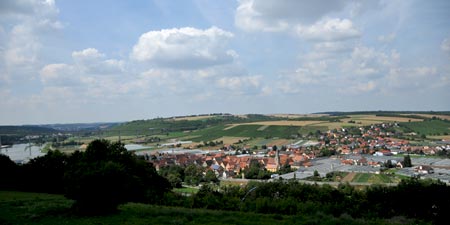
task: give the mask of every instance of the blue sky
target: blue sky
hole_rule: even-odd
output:
[[[223,112],[238,114],[253,113],[309,113],[325,111],[392,110],[450,110],[450,1],[412,1],[389,0],[384,1],[326,0],[240,0],[236,1],[178,0],[115,1],[111,0],[90,1],[86,0],[2,0],[0,4],[0,124],[31,124],[134,120],[181,115]]]

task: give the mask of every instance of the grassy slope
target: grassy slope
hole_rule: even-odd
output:
[[[307,215],[288,216],[282,215],[261,214],[224,211],[218,211],[199,209],[191,209],[172,207],[165,207],[141,204],[131,203],[121,206],[118,214],[105,216],[89,217],[81,217],[70,214],[70,206],[73,202],[59,195],[0,191],[0,224],[188,224],[240,224],[244,225],[249,224],[261,225],[268,224],[277,224],[281,225],[286,224],[388,224],[399,223],[406,219],[386,220],[370,220],[354,219],[346,215],[336,218],[326,215],[313,212]]]
[[[442,120],[428,120],[430,121],[416,122],[411,122],[401,123],[401,126],[407,128],[405,129],[410,130],[420,134],[431,135],[437,135],[445,133],[450,133],[450,121]]]

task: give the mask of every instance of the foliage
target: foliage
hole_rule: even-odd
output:
[[[411,159],[409,154],[407,155],[405,155],[403,161],[403,166],[406,167],[412,167],[412,164]]]
[[[252,159],[249,167],[244,169],[243,172],[246,179],[269,179],[271,174],[271,173],[266,170],[264,166],[259,163],[258,160],[254,159]]]
[[[46,155],[38,157],[29,161],[27,164],[23,165],[22,172],[23,183],[24,181],[23,189],[36,192],[57,193],[63,193],[64,191],[63,180],[65,168],[68,158],[65,154],[57,150],[53,151],[49,150]]]
[[[124,145],[120,143],[111,143],[105,140],[95,140],[89,144],[85,152],[75,152],[68,161],[67,169],[64,176],[66,197],[75,200],[74,208],[81,213],[86,214],[99,214],[112,212],[116,210],[118,205],[131,201],[141,201],[158,202],[160,196],[169,189],[170,185],[167,180],[158,175],[155,169],[150,165],[144,161],[138,159],[125,149]]]
[[[20,176],[19,171],[19,166],[12,161],[8,156],[1,154],[0,155],[0,189],[14,189],[18,188],[17,180]]]

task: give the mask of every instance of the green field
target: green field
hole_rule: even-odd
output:
[[[222,224],[239,224],[243,225],[252,224],[256,225],[275,224],[281,225],[304,224],[399,224],[406,219],[399,220],[355,219],[345,215],[338,217],[312,212],[307,215],[300,215],[292,216],[268,214],[246,213],[240,212],[184,208],[148,205],[144,204],[130,203],[120,206],[118,214],[90,217],[73,215],[70,210],[72,201],[66,199],[60,195],[0,191],[0,224],[81,224],[173,224],[186,225],[203,224],[207,225]]]
[[[450,131],[450,121],[446,120],[426,120],[422,122],[410,122],[400,123],[405,132],[414,132],[419,134],[430,135],[447,135]]]

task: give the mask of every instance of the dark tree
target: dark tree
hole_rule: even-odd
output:
[[[407,155],[405,155],[403,161],[403,166],[406,167],[412,167],[411,159],[409,154]]]
[[[213,173],[215,172],[211,170],[207,170],[205,176],[204,180],[206,181],[204,182],[209,182],[218,183],[219,181],[215,173]]]
[[[1,154],[0,155],[0,189],[14,189],[18,187],[17,181],[19,177],[19,166],[12,161],[8,156]]]
[[[118,205],[132,201],[140,202],[144,201],[156,203],[161,199],[164,193],[170,189],[170,185],[167,180],[157,174],[153,166],[144,161],[137,158],[131,153],[127,151],[122,143],[111,143],[106,140],[95,140],[89,144],[85,152],[76,152],[69,158],[66,172],[64,177],[65,185],[65,193],[66,197],[75,200],[74,209],[78,212],[84,214],[99,214],[110,213],[116,211]]]
[[[185,177],[185,182],[190,185],[198,185],[203,179],[203,172],[202,168],[193,164],[190,164],[190,165],[186,167],[184,171]]]
[[[24,180],[22,189],[24,190],[37,192],[56,193],[64,193],[63,179],[68,157],[63,153],[57,150],[55,151],[49,151],[46,155],[38,157],[32,160],[23,166],[22,171]]]

